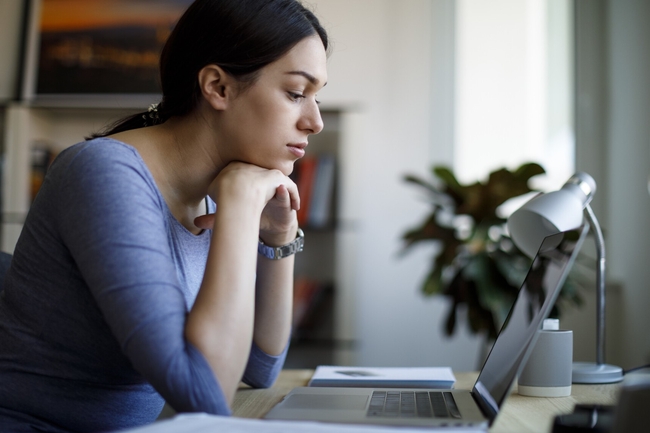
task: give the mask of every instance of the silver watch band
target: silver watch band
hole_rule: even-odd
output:
[[[260,239],[258,243],[258,253],[268,259],[277,260],[287,257],[303,250],[304,246],[304,233],[302,229],[298,228],[296,239],[285,245],[277,247],[272,247],[267,245]]]

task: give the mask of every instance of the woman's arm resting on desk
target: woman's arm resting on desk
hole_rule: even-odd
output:
[[[255,298],[255,314],[253,336],[253,342],[249,359],[243,378],[244,382],[255,387],[268,387],[273,384],[283,365],[287,350],[290,334],[290,323],[292,308],[294,257],[290,256],[280,260],[271,260],[261,256],[257,256],[257,272]],[[277,190],[274,200],[288,219],[289,234],[293,233],[293,237],[274,237],[273,233],[261,235],[279,244],[285,244],[287,239],[293,240],[297,227],[295,213],[291,206],[297,206],[296,202],[292,205],[290,194],[286,187],[282,185]],[[214,223],[214,215],[202,217],[196,221],[197,226],[204,228],[211,228]]]
[[[257,265],[256,296],[256,308],[254,334],[254,342],[265,352],[272,355],[278,355],[285,350],[290,336],[291,326],[294,273],[294,254],[279,260],[272,260],[259,255]],[[281,246],[293,241],[296,237],[298,229],[296,211],[299,207],[299,198],[296,191],[291,192],[283,185],[277,189],[276,194],[263,213],[260,232],[260,236],[268,246]],[[292,193],[296,197],[292,203]]]
[[[203,353],[219,381],[230,403],[247,366],[252,338],[264,352],[276,355],[283,353],[287,343],[290,325],[291,294],[293,261],[272,264],[274,271],[265,271],[257,277],[257,281],[277,279],[263,288],[270,291],[256,302],[255,280],[258,257],[256,245],[262,226],[269,237],[265,241],[272,245],[277,241],[281,242],[296,234],[295,209],[299,206],[297,188],[290,179],[278,171],[262,169],[248,164],[234,163],[225,168],[214,182],[211,195],[219,207],[214,222],[213,237],[203,282],[195,303],[188,317],[185,333],[187,339]]]

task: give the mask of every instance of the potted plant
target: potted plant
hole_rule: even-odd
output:
[[[445,321],[445,332],[450,337],[456,328],[459,307],[465,306],[469,327],[472,333],[485,333],[488,344],[494,340],[509,311],[531,263],[531,259],[518,249],[509,237],[505,226],[507,216],[500,214],[500,208],[507,200],[535,191],[528,185],[531,177],[546,173],[537,163],[527,163],[512,171],[502,168],[490,173],[486,182],[477,182],[465,185],[460,183],[449,168],[442,166],[433,167],[434,180],[427,180],[411,175],[404,176],[406,181],[423,189],[432,209],[420,225],[403,233],[404,252],[423,242],[435,242],[438,246],[438,252],[432,260],[431,268],[422,285],[422,292],[426,295],[444,295],[450,299],[451,305]],[[561,306],[565,304],[579,305],[583,302],[576,283],[568,278],[550,316],[558,318]]]

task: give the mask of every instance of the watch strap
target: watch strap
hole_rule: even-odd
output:
[[[267,245],[260,239],[258,243],[258,253],[267,258],[273,260],[278,260],[292,255],[299,252],[303,251],[304,245],[304,232],[298,227],[296,238],[291,242],[285,245],[277,247],[272,247]]]

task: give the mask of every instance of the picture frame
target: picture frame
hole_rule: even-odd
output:
[[[23,63],[19,93],[22,101],[35,105],[57,106],[141,108],[160,101],[161,93],[159,82],[159,57],[163,46],[174,25],[193,0],[26,0]]]

